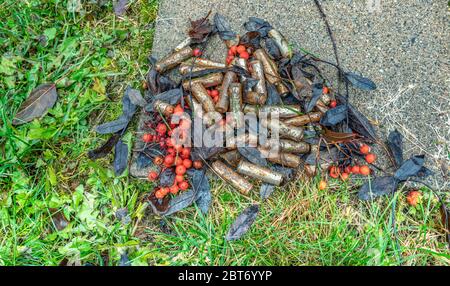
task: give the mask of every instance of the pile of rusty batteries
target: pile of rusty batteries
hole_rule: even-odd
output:
[[[153,102],[155,110],[167,116],[180,104],[185,110],[190,109],[191,119],[201,118],[208,131],[221,132],[238,136],[223,136],[223,148],[192,147],[192,154],[205,162],[217,175],[243,194],[248,194],[254,187],[247,179],[255,179],[267,184],[278,186],[287,181],[287,174],[304,169],[308,175],[314,175],[316,166],[305,164],[302,159],[312,152],[318,150],[317,145],[305,139],[305,134],[321,131],[320,121],[324,113],[337,105],[326,85],[320,84],[320,95],[314,101],[314,105],[309,112],[305,112],[305,106],[316,92],[312,80],[302,74],[303,70],[293,71],[289,65],[295,56],[290,50],[286,40],[277,30],[270,28],[266,38],[260,39],[267,44],[257,45],[246,43],[238,38],[224,41],[228,50],[225,63],[216,62],[202,57],[203,49],[207,39],[200,45],[192,44],[189,38],[174,49],[171,53],[154,64],[154,68],[160,75],[176,68],[182,77],[181,86],[183,96],[174,104],[158,101]],[[258,141],[258,134],[250,134],[244,118],[248,115],[253,115],[261,126],[269,132],[268,140]],[[276,141],[269,137],[275,130],[278,135]],[[212,90],[218,91],[218,98],[211,97]],[[272,44],[269,51],[267,41]],[[270,116],[275,113],[276,121]],[[274,57],[274,48],[278,56]],[[269,152],[275,148],[278,152]],[[259,114],[266,114],[263,119]]]

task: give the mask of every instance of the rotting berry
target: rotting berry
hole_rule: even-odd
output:
[[[164,161],[164,159],[160,156],[156,156],[153,161],[155,165],[161,165]]]
[[[323,190],[322,191],[326,189],[327,187],[327,182],[325,180],[321,180],[319,183],[319,190]]]
[[[409,205],[414,207],[417,206],[418,202],[419,204],[421,199],[421,194],[420,192],[415,190],[416,191],[411,191],[408,193],[406,198],[407,202]]]

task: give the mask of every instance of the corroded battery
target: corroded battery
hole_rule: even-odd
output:
[[[323,114],[320,112],[312,112],[307,114],[306,114],[299,116],[298,116],[284,120],[284,123],[294,126],[301,126],[305,125],[309,123],[315,122],[319,122],[322,117]]]
[[[212,98],[208,95],[207,91],[204,86],[200,83],[195,83],[191,85],[192,90],[191,90],[193,95],[202,106],[204,111],[207,113],[210,112],[214,112],[215,110],[214,102],[213,102]]]
[[[253,185],[240,175],[234,171],[232,169],[222,162],[217,160],[211,164],[211,166],[215,173],[220,177],[229,183],[241,193],[245,195],[246,195],[252,190],[253,186]]]
[[[162,73],[176,66],[193,56],[193,49],[188,46],[186,47],[181,49],[165,57],[156,63],[155,66],[156,71]]]
[[[236,81],[237,79],[236,73],[232,71],[227,71],[229,72],[226,72],[222,82],[222,84],[219,90],[219,99],[215,106],[216,110],[221,113],[224,113],[228,111],[230,105],[230,101],[229,88],[231,84],[232,83]]]
[[[283,175],[280,173],[272,170],[268,168],[257,165],[241,159],[237,167],[237,172],[244,175],[263,181],[263,182],[278,186],[282,183],[283,179]]]
[[[296,127],[288,125],[282,122],[282,121],[270,119],[263,119],[265,120],[261,120],[261,125],[271,130],[272,134],[274,132],[279,134],[282,138],[290,139],[296,141],[300,141],[303,139],[304,133],[304,129],[300,127]]]
[[[222,83],[223,77],[222,73],[214,73],[206,76],[193,79],[189,80],[190,79],[183,81],[182,85],[184,89],[185,90],[189,90],[191,85],[195,83],[199,83],[201,84],[206,88],[213,87],[218,85]]]

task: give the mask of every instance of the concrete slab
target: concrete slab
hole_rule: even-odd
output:
[[[351,101],[376,124],[381,138],[385,138],[388,132],[396,128],[405,135],[407,155],[414,153],[427,154],[429,166],[440,175],[435,182],[439,187],[448,188],[448,178],[442,176],[448,171],[450,140],[450,107],[448,70],[449,66],[448,54],[449,20],[447,1],[417,0],[405,1],[387,0],[376,0],[344,1],[335,0],[331,1],[321,1],[336,38],[342,67],[347,70],[359,72],[377,82],[378,90],[374,92],[364,92],[351,89]],[[211,9],[213,14],[218,11],[229,19],[235,31],[243,33],[243,23],[251,16],[264,18],[285,35],[293,46],[297,48],[301,47],[329,61],[334,61],[333,50],[323,22],[313,1],[299,0],[275,1],[249,0],[161,0],[153,49],[153,54],[159,58],[163,56],[185,38],[190,19],[196,19],[203,16]],[[207,49],[206,56],[224,62],[225,54],[225,47],[216,36]],[[331,79],[336,72],[327,69]]]

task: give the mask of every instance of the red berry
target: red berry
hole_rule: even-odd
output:
[[[232,53],[234,52],[230,49],[228,51],[228,56],[234,56],[235,54],[236,53]]]
[[[409,205],[413,206],[413,207],[417,206],[417,205],[420,201],[421,197],[421,193],[418,191],[413,191],[409,192],[406,198]]]
[[[349,173],[347,174],[351,173],[352,167],[351,166],[347,166],[344,171],[346,172],[344,173]]]
[[[167,147],[165,141],[161,141],[159,144],[162,149],[166,148]]]
[[[149,171],[148,179],[152,181],[156,180],[158,177],[159,176],[157,172],[153,171],[151,171],[150,173]]]
[[[171,190],[167,187],[162,187],[160,190],[160,191],[164,196],[168,194],[170,191]]]
[[[337,105],[337,101],[336,100],[332,100],[329,105],[330,108],[335,108]]]
[[[345,181],[349,178],[349,174],[345,172],[341,174],[341,178],[344,182]]]
[[[167,154],[169,154],[173,156],[177,155],[176,154],[176,152],[174,148],[168,148],[167,150]]]
[[[240,58],[248,60],[250,56],[249,55],[247,52],[243,52],[239,54],[239,56]]]
[[[171,194],[177,194],[179,192],[179,188],[177,184],[175,184],[169,188],[171,189],[169,190]]]
[[[184,176],[182,175],[176,175],[175,177],[175,181],[176,183],[180,183],[184,181]]]
[[[178,165],[175,170],[175,173],[178,175],[184,175],[186,172],[186,167],[183,165]]]
[[[214,97],[218,96],[219,95],[219,91],[215,89],[211,91],[211,96]]]
[[[337,166],[334,166],[330,167],[329,173],[330,177],[334,178],[338,178],[340,173],[340,171],[338,167]]]
[[[208,89],[207,92],[209,96],[211,96],[211,92],[213,91]]]
[[[174,156],[170,155],[167,155],[164,159],[164,164],[167,166],[172,166],[174,164],[175,160]]]
[[[370,153],[366,155],[365,158],[366,162],[370,164],[374,163],[376,160],[376,156],[377,155],[373,154]]]
[[[183,162],[183,166],[187,169],[191,168],[192,166],[192,161],[189,159],[184,159]]]
[[[371,171],[369,167],[365,165],[361,166],[360,167],[360,174],[364,176],[366,176],[370,175]]]
[[[237,53],[242,54],[240,53],[246,52],[246,50],[245,46],[241,45],[238,45],[236,49]]]
[[[356,165],[352,167],[351,173],[355,174],[359,174],[360,172],[360,167]]]
[[[196,48],[195,50],[194,48],[193,55],[196,57],[198,57],[202,55],[202,51],[198,48]]]
[[[164,161],[164,160],[161,156],[157,156],[153,159],[155,160],[153,161],[155,165],[161,165]]]
[[[174,114],[179,115],[181,115],[184,111],[184,109],[180,106],[182,105],[177,105],[174,109]],[[171,126],[171,128],[173,128],[176,126],[174,124],[174,127]]]
[[[201,169],[203,167],[203,163],[199,160],[195,160],[193,163],[194,168],[197,169]]]
[[[158,199],[163,199],[165,195],[159,190],[158,189],[155,193],[155,197]]]
[[[162,123],[159,123],[156,129],[156,130],[160,135],[164,135],[166,133],[167,129],[166,125]]]
[[[189,187],[189,186],[188,182],[184,181],[178,184],[179,188],[179,189],[183,190],[183,191],[188,189]]]
[[[166,146],[171,147],[173,147],[173,142],[172,138],[166,138],[165,141]]]
[[[360,153],[361,153],[365,155],[369,154],[370,150],[370,147],[368,145],[364,144],[360,146]]]
[[[183,148],[180,153],[180,156],[184,159],[188,159],[190,155],[190,149],[188,148]]]
[[[219,96],[215,96],[214,98],[213,96],[213,102],[216,103],[219,101]]]
[[[232,47],[231,45],[230,50],[233,54],[234,56],[237,52],[237,46],[235,45],[233,46]]]
[[[226,59],[226,64],[229,65],[230,65],[234,58],[235,57],[230,57],[229,55]]]
[[[142,140],[143,142],[148,143],[152,142],[153,140],[153,135],[148,133],[147,133],[143,135]]]
[[[319,190],[325,190],[327,187],[327,182],[323,180],[322,179],[319,183]]]
[[[325,86],[323,88],[323,94],[328,94],[329,92],[329,88]]]

